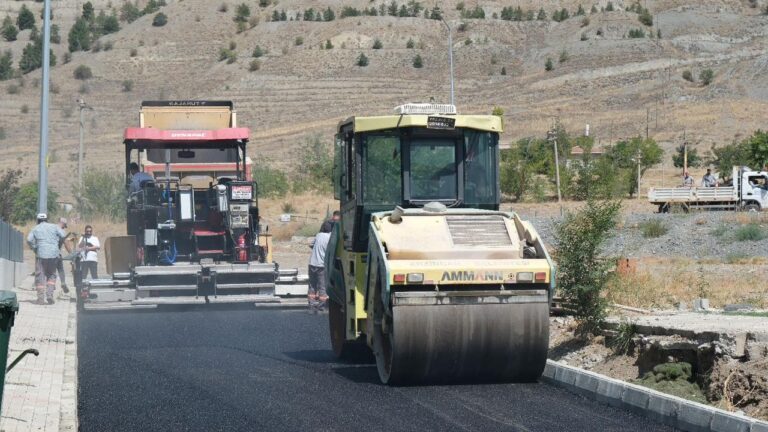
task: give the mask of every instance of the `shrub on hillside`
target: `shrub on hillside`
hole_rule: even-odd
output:
[[[694,80],[692,72],[689,70],[684,70],[682,73],[682,78],[687,81],[692,82],[694,82]]]
[[[710,85],[714,78],[714,73],[712,69],[705,69],[700,72],[699,79],[702,83],[704,86]]]
[[[19,31],[17,27],[14,25],[13,21],[10,16],[6,16],[3,21],[2,25],[0,28],[0,33],[6,41],[11,42],[16,40]]]
[[[14,224],[22,224],[26,222],[34,220],[37,213],[38,187],[37,182],[32,182],[21,185],[18,189],[16,194],[13,198],[13,210],[9,217],[8,221]],[[49,188],[48,192],[47,203],[49,220],[52,220],[55,214],[57,206],[56,202],[58,198],[58,194]]]
[[[379,49],[383,48],[383,43],[377,38],[376,38],[373,43],[372,48],[375,49]]]
[[[131,48],[129,52],[129,56],[132,57],[136,57],[138,54],[138,50],[135,48]]]
[[[24,3],[21,8],[17,17],[16,24],[20,31],[21,30],[32,29],[35,25],[35,16],[27,6]]]
[[[251,11],[248,5],[244,3],[242,3],[236,7],[235,16],[233,19],[235,22],[239,22],[246,23],[251,14]]]
[[[261,65],[259,60],[254,59],[254,60],[251,61],[249,65],[249,71],[257,71],[260,69],[260,65]]]
[[[406,48],[411,49],[413,49],[415,45],[415,43],[413,39],[411,38],[409,38],[406,44]]]
[[[262,57],[265,53],[263,49],[258,45],[257,45],[254,49],[252,53],[252,57],[257,58],[258,58]]]
[[[645,38],[646,35],[644,31],[640,29],[631,29],[628,34],[629,39],[636,38]]]
[[[297,36],[294,41],[295,46],[299,46],[303,45],[304,41],[303,37],[299,36]]]
[[[134,84],[132,80],[124,80],[122,83],[122,91],[125,92],[131,92],[133,88],[133,84]]]
[[[154,16],[152,23],[153,26],[157,27],[161,27],[167,24],[168,19],[166,15],[164,13],[160,12]]]
[[[422,68],[423,66],[423,61],[421,56],[417,54],[413,59],[413,61],[412,63],[414,68]]]
[[[70,52],[81,51],[86,51],[90,49],[91,45],[91,36],[89,23],[84,18],[78,18],[68,34],[68,48]]]
[[[545,70],[547,71],[551,71],[554,69],[554,65],[553,62],[551,58],[547,58],[547,59],[545,63]]]
[[[761,226],[757,223],[753,223],[755,222],[741,226],[735,230],[735,237],[737,241],[759,241],[764,239],[768,236]]]
[[[368,66],[369,62],[369,60],[367,56],[366,57],[364,53],[361,53],[358,57],[356,63],[356,65],[360,67],[364,67]]]
[[[120,7],[120,12],[119,19],[126,22],[131,23],[133,22],[142,16],[142,12],[136,5],[129,1],[127,1]]]
[[[219,61],[226,61],[228,65],[229,64],[236,62],[237,58],[237,53],[233,50],[228,49],[224,48],[221,48],[219,52]]]
[[[80,65],[74,70],[73,74],[75,79],[80,80],[87,80],[93,77],[92,71],[88,66],[84,65]]]
[[[115,222],[124,220],[125,214],[125,184],[123,174],[118,171],[113,171],[106,169],[88,169],[83,174],[83,183],[82,188],[75,188],[76,209],[84,218],[103,217]]]
[[[0,81],[4,81],[12,78],[14,73],[12,56],[12,52],[9,50],[5,50],[0,56]]]
[[[290,190],[290,186],[287,175],[278,169],[272,168],[265,164],[263,164],[253,169],[253,178],[256,185],[259,197],[270,198],[277,198],[284,197]]]

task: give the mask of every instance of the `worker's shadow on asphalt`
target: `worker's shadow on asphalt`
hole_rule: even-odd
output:
[[[362,353],[347,361],[337,359],[331,350],[299,350],[301,351],[285,352],[283,354],[294,360],[319,364],[337,365],[329,369],[334,373],[347,380],[361,384],[372,384],[381,385],[375,364],[375,360],[372,355]]]

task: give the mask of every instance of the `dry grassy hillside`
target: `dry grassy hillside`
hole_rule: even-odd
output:
[[[53,1],[55,23],[61,27],[62,44],[53,46],[60,63],[52,69],[51,156],[52,187],[67,195],[75,165],[70,159],[78,147],[77,98],[82,97],[96,110],[86,114],[87,166],[119,166],[121,129],[137,122],[137,109],[142,99],[230,99],[236,102],[240,123],[253,129],[252,158],[291,167],[296,145],[309,134],[331,135],[337,122],[350,114],[386,114],[394,106],[407,101],[448,100],[449,90],[445,29],[440,22],[423,18],[361,17],[339,19],[341,6],[378,7],[381,1],[354,0],[340,1],[283,0],[262,10],[254,0],[244,1],[260,19],[256,26],[238,34],[233,19],[236,2],[228,1],[228,12],[219,12],[221,1],[197,0],[172,0],[161,10],[170,17],[165,27],[152,27],[152,16],[145,16],[100,41],[114,43],[111,51],[73,53],[70,64],[62,64],[67,34],[83,1]],[[654,18],[653,33],[660,29],[663,39],[625,39],[631,29],[650,30],[638,22],[638,14],[622,11],[630,2],[614,1],[620,11],[590,14],[591,1],[466,1],[467,7],[482,6],[487,19],[461,19],[455,1],[438,1],[454,31],[457,106],[463,113],[489,113],[494,106],[505,108],[506,142],[528,135],[542,135],[556,115],[572,131],[582,130],[586,122],[601,143],[645,132],[648,113],[650,134],[665,143],[667,150],[681,141],[683,133],[703,149],[762,127],[768,110],[768,52],[768,17],[760,15],[764,0],[753,9],[748,1],[644,0]],[[0,142],[0,167],[26,167],[30,176],[36,173],[39,109],[39,70],[23,77],[23,87],[14,95],[6,90],[19,80],[0,82],[0,124],[7,137]],[[490,19],[504,7],[544,8],[549,14],[565,6],[573,14],[580,3],[587,10],[588,24],[576,16],[562,22],[534,21],[514,22]],[[330,6],[337,12],[334,22],[268,21],[275,8],[292,16],[308,7],[320,9]],[[717,76],[707,87],[682,80],[681,71],[689,68],[696,77],[703,68],[712,68]],[[0,2],[0,19],[26,4],[38,17],[42,4],[31,1]],[[0,39],[0,51],[12,49],[16,63],[29,38],[28,29],[13,43]],[[219,51],[234,41],[238,58],[233,64],[218,61]],[[251,53],[256,45],[268,50],[257,71],[250,71]],[[94,77],[84,83],[73,78],[73,70],[81,64],[91,67]],[[123,2],[95,0],[96,11],[119,7]],[[370,58],[370,65],[360,68],[354,63],[361,52]],[[417,53],[425,60],[423,69],[411,67]],[[556,68],[548,73],[544,69],[546,58],[552,58]],[[133,81],[133,91],[122,91],[125,80]],[[371,49],[376,37],[383,43],[383,49]],[[329,39],[334,46],[332,50],[319,49]],[[562,51],[567,51],[567,62],[558,62]],[[409,37],[416,43],[413,49],[405,48]],[[608,2],[594,2],[598,9]]]

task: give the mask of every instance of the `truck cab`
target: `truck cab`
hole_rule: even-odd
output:
[[[750,211],[759,211],[768,207],[768,172],[762,171],[753,171],[746,167],[739,168],[740,186],[739,184],[741,202],[744,209]]]

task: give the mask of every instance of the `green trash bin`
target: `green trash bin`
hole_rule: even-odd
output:
[[[4,291],[0,290],[0,364],[4,365],[8,365],[8,352],[11,330],[14,324],[15,316],[18,310],[18,303],[16,293],[11,291]],[[0,378],[0,411],[2,406],[2,398],[5,380],[6,368],[3,366]]]

